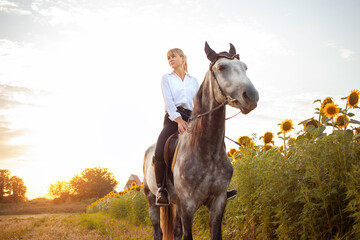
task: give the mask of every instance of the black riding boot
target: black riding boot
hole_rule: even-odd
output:
[[[168,192],[166,188],[166,181],[165,176],[166,166],[164,162],[162,161],[157,161],[154,156],[154,164],[156,180],[158,190],[156,194],[156,205],[161,206],[166,206],[170,204],[169,200],[169,196]]]

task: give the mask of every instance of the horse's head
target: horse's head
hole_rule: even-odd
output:
[[[219,87],[214,87],[215,98],[217,102],[221,103],[228,100],[230,106],[240,109],[243,114],[246,114],[256,108],[259,97],[258,91],[255,88],[246,74],[247,67],[245,63],[241,62],[239,56],[236,52],[235,48],[230,42],[230,48],[229,52],[223,52],[217,53],[209,47],[207,41],[205,44],[205,50],[207,57],[211,62],[209,71],[212,73]]]

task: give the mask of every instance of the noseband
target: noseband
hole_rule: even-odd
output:
[[[231,56],[227,53],[226,52],[222,53],[219,53],[215,60],[210,63],[209,70],[211,71],[211,75],[215,78],[217,85],[222,95],[226,100],[222,103],[216,107],[206,112],[190,118],[189,121],[207,115],[216,110],[226,105],[236,101],[236,99],[232,99],[231,97],[226,95],[221,87],[217,78],[216,77],[212,68],[215,63],[216,63],[218,59],[222,58],[226,58],[232,60],[236,58],[239,59],[239,54],[236,54]],[[232,118],[232,117],[228,118],[225,120]],[[233,117],[237,115],[237,114],[233,116]]]

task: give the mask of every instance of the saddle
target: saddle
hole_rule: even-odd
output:
[[[175,165],[177,151],[178,139],[178,133],[175,133],[171,135],[167,140],[164,147],[164,160],[167,167],[167,174],[168,180],[169,178],[171,182],[174,183],[173,176],[173,172],[172,174],[174,163]]]

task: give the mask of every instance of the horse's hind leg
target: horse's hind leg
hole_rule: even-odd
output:
[[[153,232],[154,240],[162,240],[163,235],[161,230],[160,223],[160,207],[156,206],[155,203],[155,195],[149,190],[148,186],[144,183],[144,192],[147,198],[149,206],[149,214],[151,222],[153,226]]]
[[[221,240],[222,238],[221,226],[224,212],[225,211],[226,203],[226,194],[216,197],[208,204],[207,204],[209,211],[210,223],[210,227],[211,239],[214,240]]]

